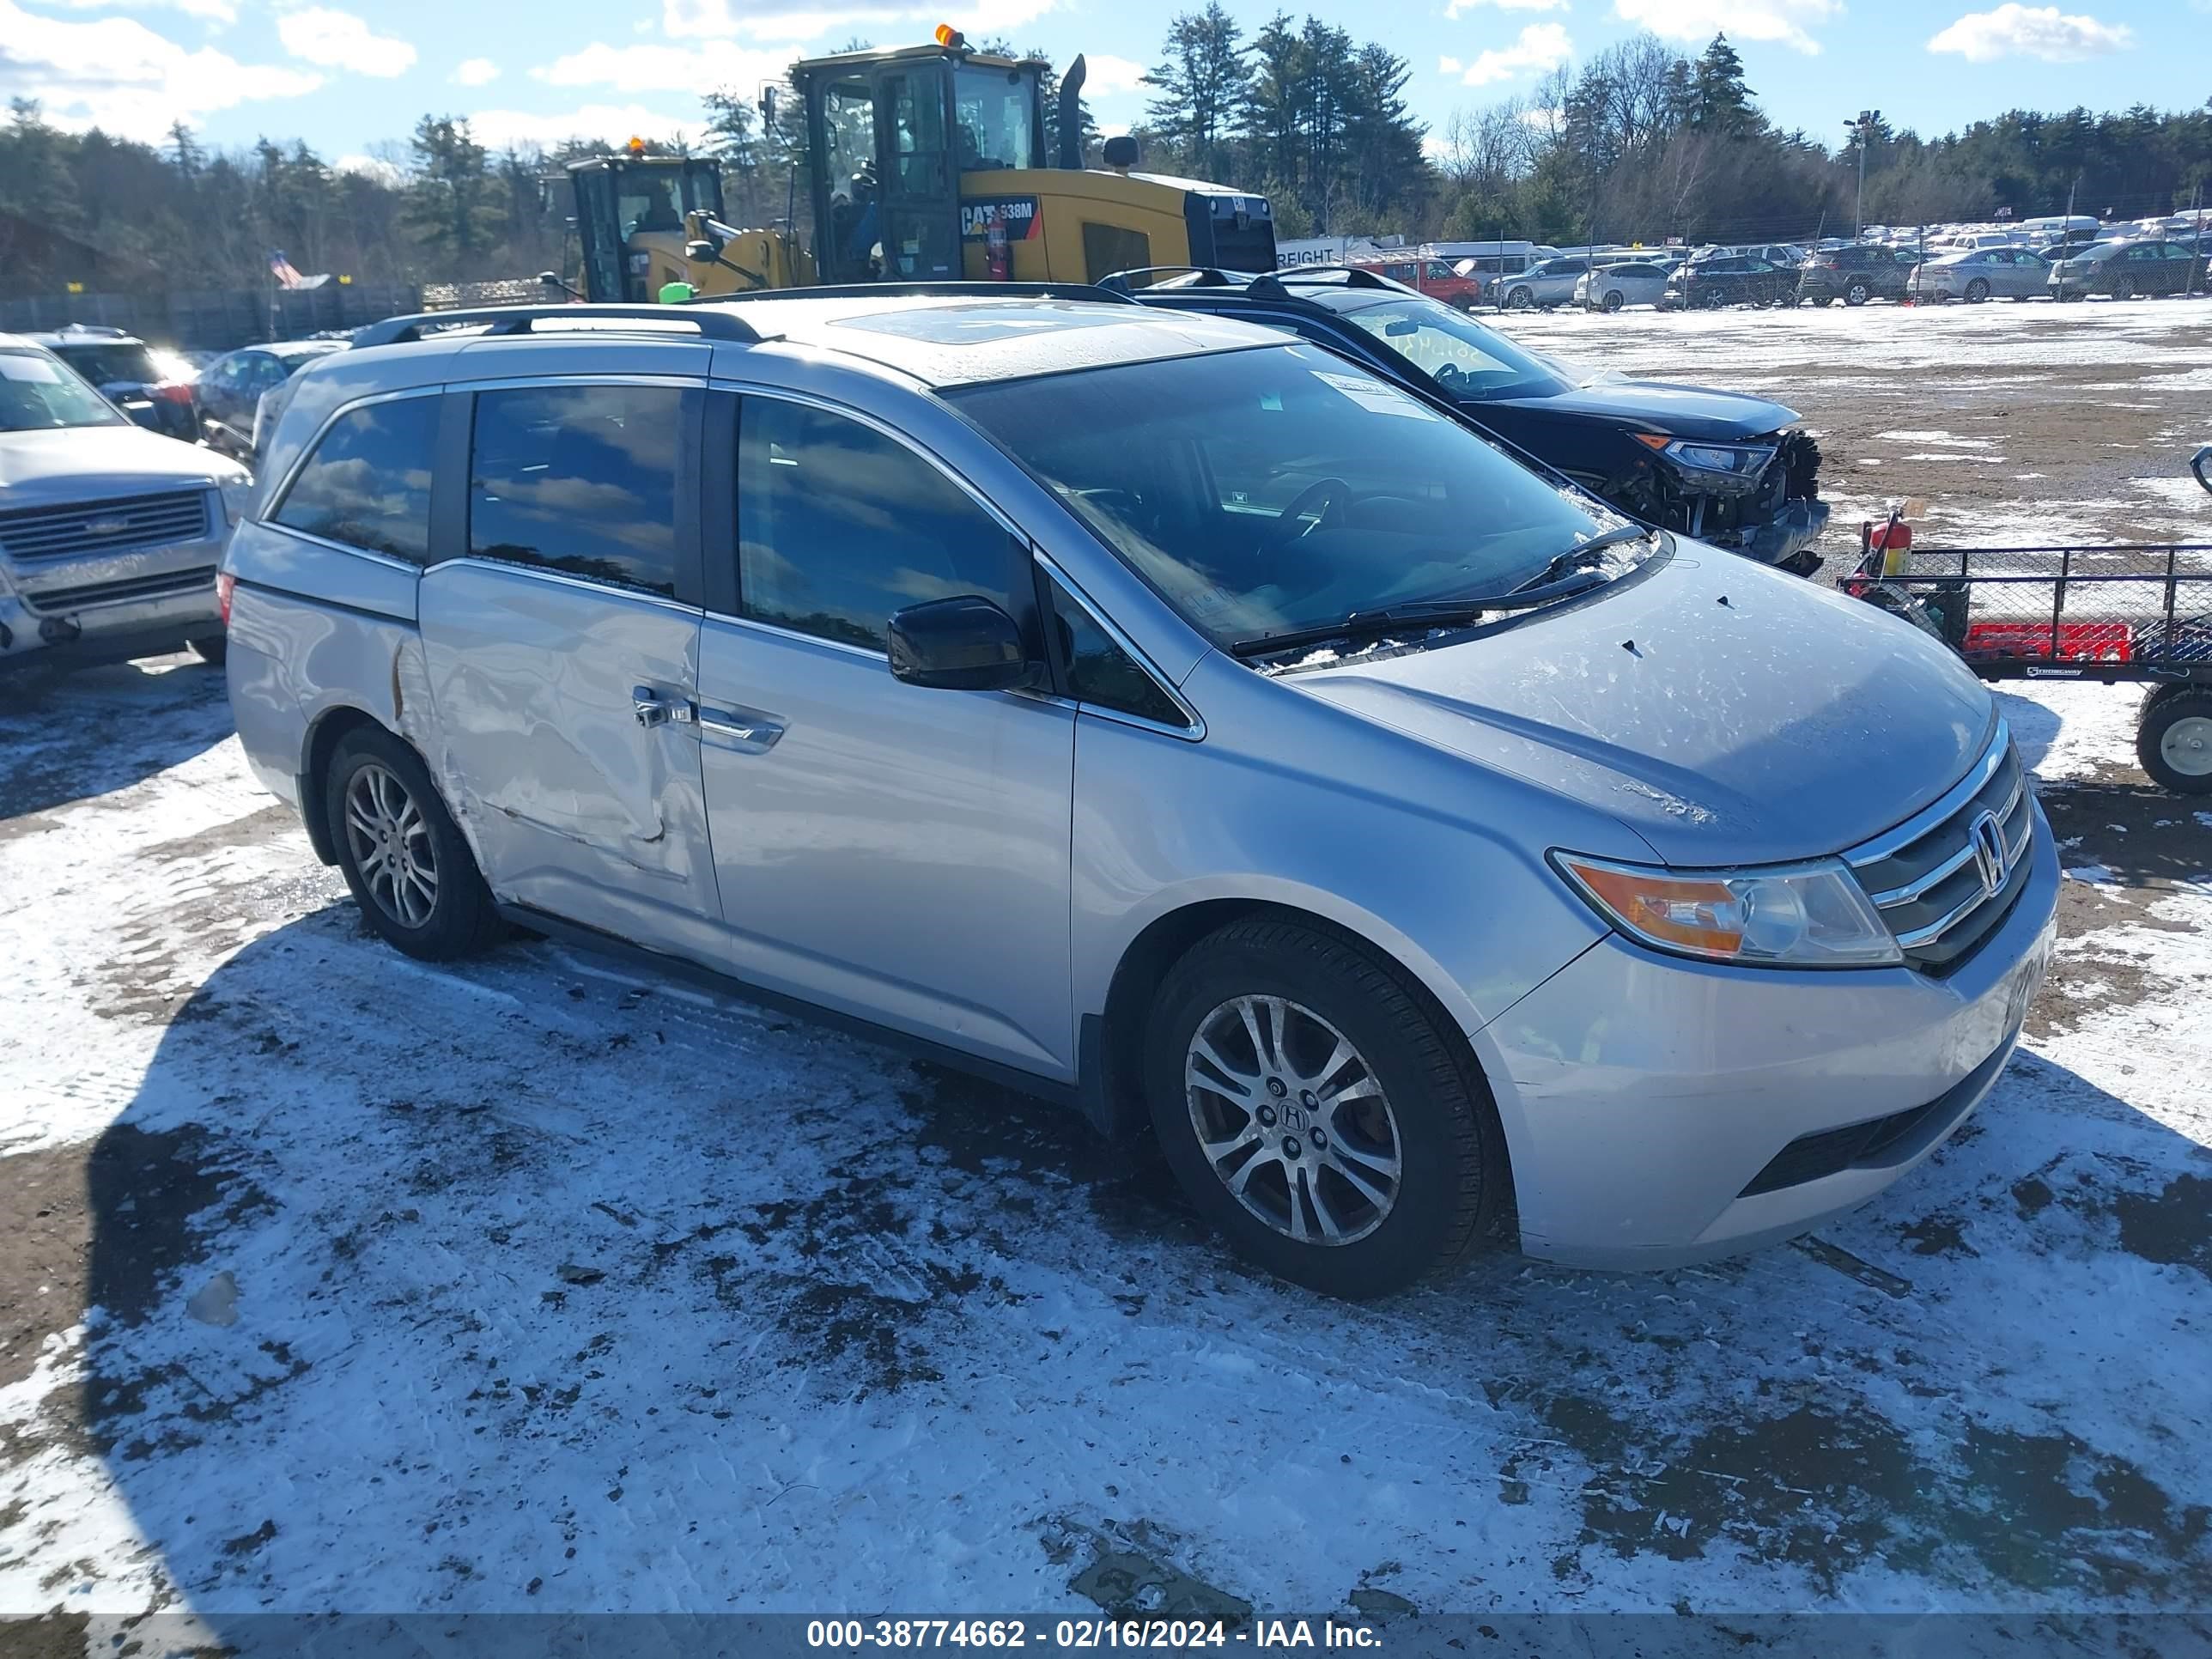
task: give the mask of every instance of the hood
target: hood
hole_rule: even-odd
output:
[[[1599,381],[1548,397],[1519,397],[1484,400],[1488,405],[1519,408],[1542,414],[1584,417],[1612,422],[1626,422],[1644,429],[1710,441],[1742,441],[1767,435],[1795,422],[1799,417],[1795,410],[1764,399],[1711,389],[1648,380],[1626,379]]]
[[[1639,835],[1662,861],[1680,866],[1782,862],[1835,854],[1897,823],[1943,793],[1987,745],[1996,714],[1991,697],[1953,654],[1907,624],[1856,600],[1693,543],[1680,542],[1673,559],[1588,601],[1464,644],[1288,676],[1285,682],[1372,720],[1607,814]]]
[[[162,436],[126,422],[113,425],[0,432],[0,514],[20,507],[62,504],[245,479],[246,469],[212,451]]]

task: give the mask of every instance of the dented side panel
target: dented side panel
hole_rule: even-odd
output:
[[[647,688],[673,710],[687,711],[696,696],[700,611],[677,603],[522,567],[464,559],[427,570],[421,581],[422,724],[431,728],[422,744],[456,814],[471,832],[486,878],[500,897],[538,907],[662,949],[697,947],[699,922],[720,910],[706,831],[696,726],[681,716],[641,722],[634,692]]]

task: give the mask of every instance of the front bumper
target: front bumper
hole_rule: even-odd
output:
[[[1501,1112],[1507,1123],[1523,1249],[1571,1265],[1653,1269],[1741,1252],[1808,1230],[1869,1199],[1927,1157],[1970,1114],[2002,1071],[2051,952],[2060,871],[2051,832],[2037,807],[2031,877],[2007,921],[1960,969],[1940,980],[1905,968],[1819,973],[1741,969],[1668,958],[1613,937],[1601,941],[1486,1028]]]
[[[1816,499],[1786,501],[1772,519],[1743,528],[1732,541],[1717,542],[1745,556],[1769,564],[1782,564],[1814,544],[1825,529],[1832,513],[1829,502]]]
[[[35,663],[118,661],[180,649],[191,641],[220,636],[223,631],[214,584],[223,542],[218,538],[161,550],[163,568],[140,579],[137,592],[127,581],[87,584],[95,593],[89,599],[21,590],[0,574],[0,673]],[[100,597],[101,587],[119,597]]]

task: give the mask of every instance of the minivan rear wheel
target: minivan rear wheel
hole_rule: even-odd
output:
[[[325,781],[325,811],[342,873],[370,929],[406,953],[425,960],[449,960],[481,948],[498,933],[497,914],[471,850],[441,801],[423,763],[409,746],[380,728],[361,727],[340,739]]]
[[[1471,1055],[1399,971],[1346,939],[1295,922],[1255,920],[1231,924],[1200,941],[1164,978],[1151,1014],[1145,1073],[1153,1123],[1169,1163],[1200,1214],[1249,1259],[1278,1276],[1328,1294],[1356,1298],[1382,1296],[1462,1263],[1487,1234],[1508,1183],[1502,1128]]]

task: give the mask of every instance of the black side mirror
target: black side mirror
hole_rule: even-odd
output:
[[[894,614],[888,624],[889,659],[895,678],[927,688],[970,690],[1010,690],[1034,684],[1036,674],[1013,617],[1000,606],[981,596],[968,595],[914,605]]]
[[[2200,447],[2192,459],[2191,468],[2200,484],[2209,492],[2212,492],[2212,477],[2208,477],[2208,468],[2212,468],[2212,444]]]

